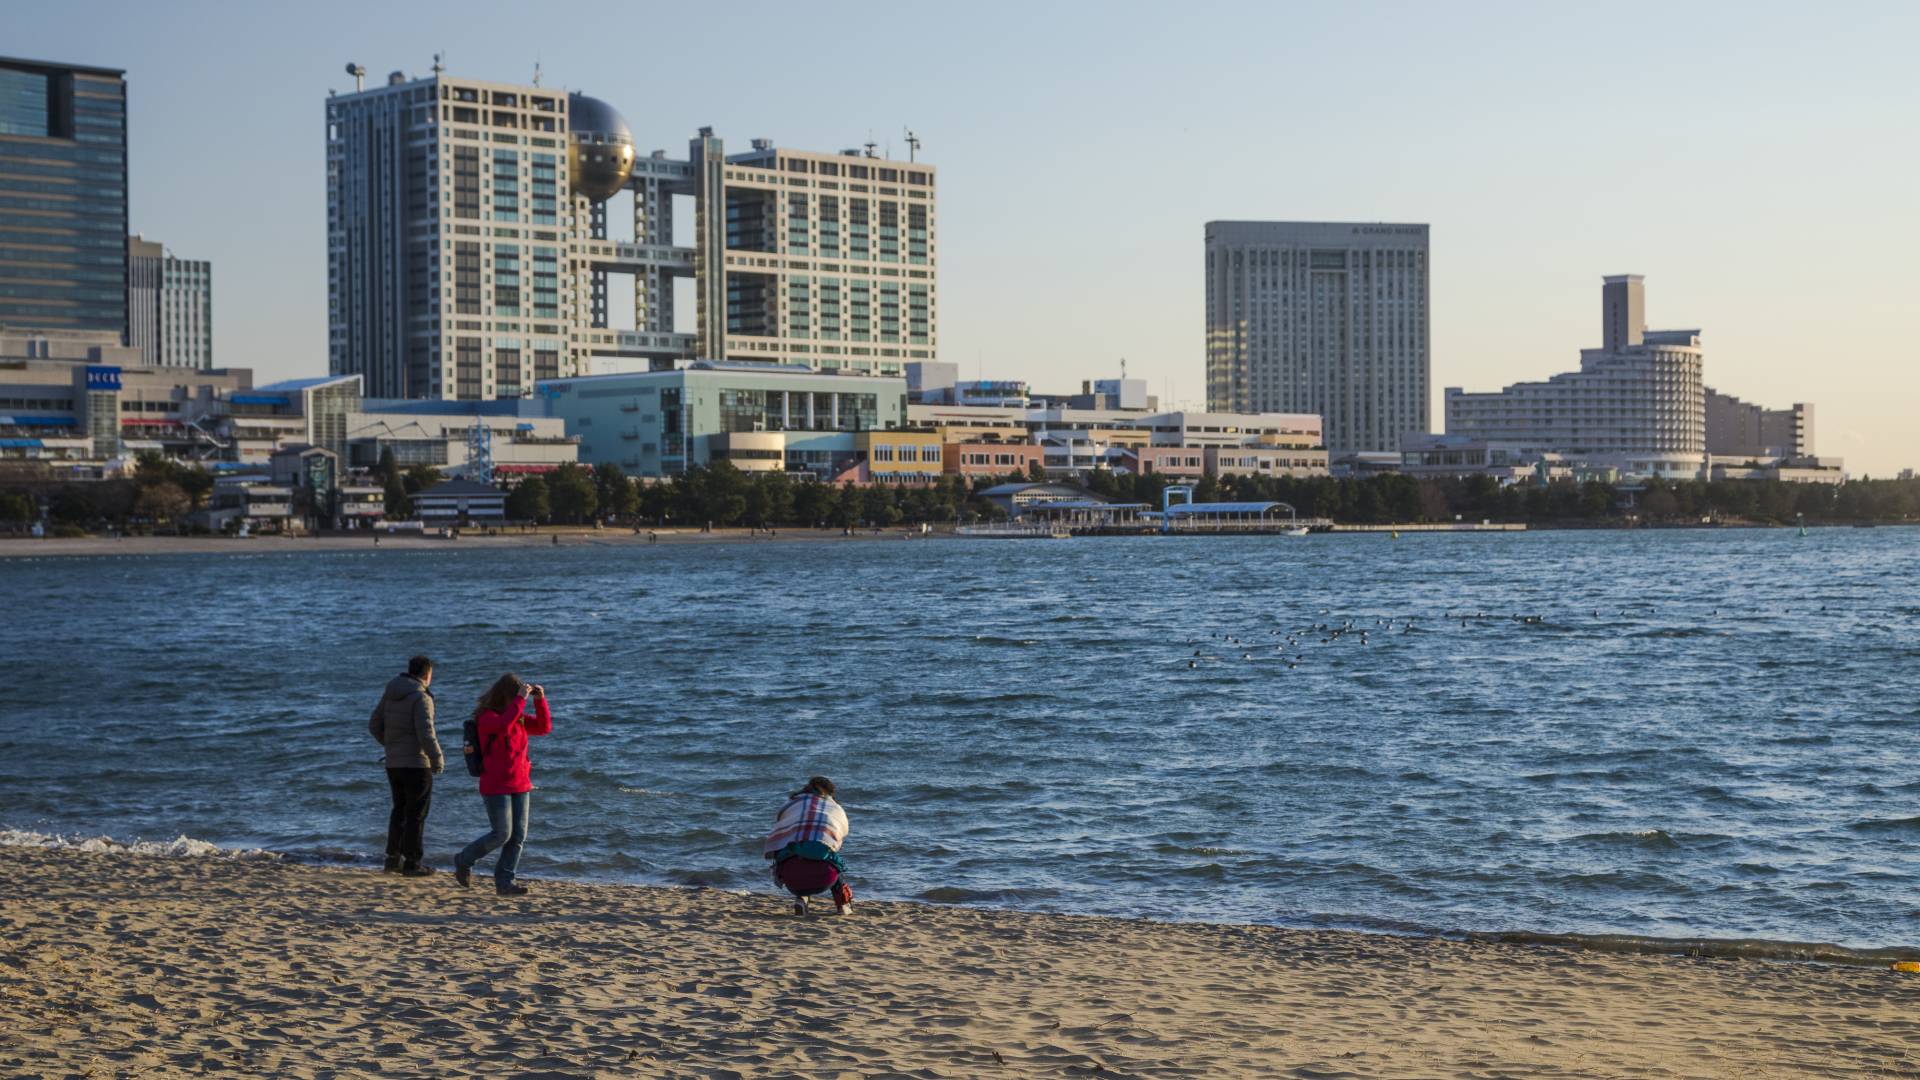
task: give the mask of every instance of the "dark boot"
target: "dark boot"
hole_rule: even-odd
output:
[[[430,867],[420,864],[413,864],[405,866],[401,871],[402,876],[411,878],[432,876],[435,871]]]
[[[386,856],[382,872],[390,874],[400,872],[402,868],[402,860],[400,856],[394,855]]]
[[[530,890],[524,885],[516,884],[496,885],[496,893],[500,896],[527,896]]]

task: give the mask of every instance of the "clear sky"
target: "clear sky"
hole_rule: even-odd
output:
[[[1176,400],[1203,399],[1202,224],[1216,218],[1423,222],[1432,225],[1434,426],[1442,386],[1488,389],[1577,367],[1577,349],[1598,344],[1601,275],[1644,273],[1650,325],[1703,329],[1708,385],[1761,404],[1815,403],[1818,451],[1845,457],[1854,476],[1920,466],[1920,74],[1920,4],[1650,3],[968,3],[964,4],[728,3],[103,3],[9,4],[0,53],[128,68],[133,228],[187,256],[214,260],[217,362],[255,368],[263,379],[325,370],[324,98],[356,60],[378,81],[391,69],[423,74],[439,50],[454,74],[523,82],[540,62],[548,85],[584,90],[620,107],[641,146],[682,156],[693,130],[707,124],[742,150],[757,135],[799,148],[836,149],[874,139],[904,158],[909,125],[939,170],[940,353],[964,369],[1062,389],[1127,368]]]

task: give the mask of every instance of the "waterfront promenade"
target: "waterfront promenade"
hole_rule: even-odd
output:
[[[532,902],[455,889],[445,875],[416,883],[362,871],[218,857],[179,858],[14,848],[0,915],[0,1074],[56,1076],[239,1074],[294,1078],[464,1074],[533,1077],[1430,1077],[1434,1076],[1859,1077],[1910,1075],[1920,1066],[1920,978],[1877,969],[1646,956],[1230,925],[1178,924],[887,903],[862,904],[856,918],[794,919],[772,895],[544,882]]]
[[[491,535],[479,530],[464,530],[457,539],[406,534],[380,535],[377,546],[371,533],[289,537],[136,536],[15,539],[0,541],[0,558],[190,554],[270,555],[317,552],[505,550],[523,548],[549,549],[559,547],[734,543],[921,539],[917,528],[893,527],[876,532],[869,528],[844,535],[840,529],[780,529],[771,533],[743,528],[716,529],[709,532],[688,528],[634,532],[629,528],[585,529],[545,529],[534,532],[504,531]],[[935,532],[928,537],[951,538],[951,533]]]

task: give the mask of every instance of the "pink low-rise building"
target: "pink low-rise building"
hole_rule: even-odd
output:
[[[1026,474],[1033,465],[1044,465],[1044,449],[1038,445],[1030,443],[979,441],[946,444],[942,456],[943,469],[946,473],[969,477],[1002,477],[1015,474]]]

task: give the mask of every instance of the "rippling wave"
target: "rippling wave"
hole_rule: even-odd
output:
[[[491,678],[509,668],[547,684],[557,709],[555,735],[538,741],[527,873],[724,888],[766,888],[758,841],[779,798],[815,772],[836,778],[853,821],[846,854],[863,895],[1107,914],[1595,942],[1717,955],[1891,956],[1914,938],[1911,882],[1920,877],[1920,648],[1915,531],[1846,529],[1407,537],[1230,538],[1009,543],[680,545],[500,551],[0,560],[1,642],[15,694],[0,719],[0,829],[171,846],[180,839],[315,859],[375,859],[384,837],[386,783],[364,721],[384,681],[414,651],[435,655],[443,741]],[[436,782],[429,848],[441,862],[486,824],[457,760]]]

